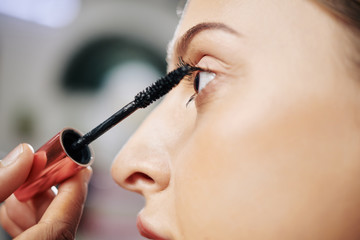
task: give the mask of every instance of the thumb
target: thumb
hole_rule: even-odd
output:
[[[4,201],[10,195],[25,181],[28,176],[32,166],[34,152],[32,147],[27,144],[21,144],[10,152],[5,158],[0,161],[0,202]]]

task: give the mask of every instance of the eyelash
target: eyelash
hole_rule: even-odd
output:
[[[187,66],[189,66],[196,70],[194,72],[194,73],[188,76],[187,75],[187,80],[193,85],[195,92],[189,99],[186,104],[186,107],[195,99],[198,93],[195,88],[195,79],[198,73],[202,71],[212,72],[210,69],[206,68],[207,69],[196,67],[195,64],[189,63],[190,62],[185,62],[180,56],[179,58],[178,67]],[[195,77],[193,77],[193,75],[195,72]]]

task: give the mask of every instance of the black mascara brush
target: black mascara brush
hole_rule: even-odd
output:
[[[126,105],[121,109],[106,120],[100,124],[92,130],[84,135],[75,142],[72,146],[74,150],[78,149],[90,143],[99,137],[121,121],[130,115],[135,111],[140,108],[145,108],[153,102],[160,98],[170,91],[174,87],[179,84],[179,83],[186,75],[190,75],[192,72],[197,70],[197,68],[191,66],[183,63],[180,67],[167,74],[165,77],[161,78],[151,85],[144,90],[138,93],[134,98],[134,100]]]
[[[33,162],[33,167],[26,182],[17,189],[14,194],[18,200],[25,201],[39,193],[43,192],[72,176],[85,167],[90,166],[93,160],[93,153],[89,144],[132,113],[139,108],[144,108],[166,94],[182,80],[186,76],[200,69],[181,62],[181,66],[157,81],[135,96],[134,100],[125,106],[105,121],[83,136],[77,130],[70,128],[65,128],[57,134],[36,151]]]

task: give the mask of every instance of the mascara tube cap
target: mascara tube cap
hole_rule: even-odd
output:
[[[41,147],[34,153],[33,165],[28,177],[24,184],[19,187],[14,193],[14,194],[19,201],[26,201],[37,194],[45,191],[72,176],[82,169],[92,164],[94,155],[92,149],[87,145],[75,150],[72,148],[72,144],[78,140],[83,135],[76,130],[71,128],[65,128],[57,134]]]

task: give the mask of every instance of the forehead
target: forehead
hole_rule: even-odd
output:
[[[188,1],[181,20],[177,30],[177,34],[180,35],[184,34],[188,29],[199,23],[204,22],[221,22],[226,23],[231,21],[233,13],[237,13],[238,17],[240,13],[239,11],[241,6],[244,7],[244,1],[234,0],[226,0],[228,1],[220,0],[192,0]]]

